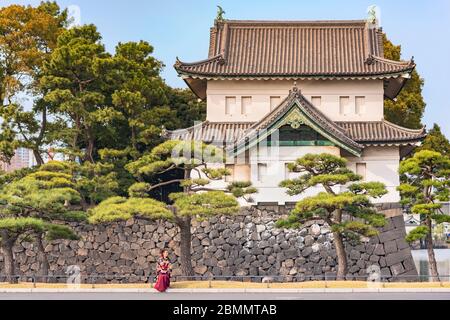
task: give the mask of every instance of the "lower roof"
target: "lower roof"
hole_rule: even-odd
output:
[[[414,130],[401,127],[384,120],[380,121],[354,122],[336,122],[337,125],[344,130],[351,139],[360,144],[365,145],[407,145],[414,144],[421,141],[426,137],[426,133],[425,129]],[[209,143],[233,143],[245,138],[256,122],[214,122],[205,121],[195,126],[185,129],[171,131],[167,131],[165,136],[170,139],[177,140],[190,140],[203,141]]]

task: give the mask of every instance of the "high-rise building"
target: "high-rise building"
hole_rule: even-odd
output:
[[[0,162],[0,168],[2,171],[9,172],[20,169],[30,167],[36,165],[36,161],[32,151],[28,149],[24,148],[18,148],[15,153],[9,164],[5,162]]]

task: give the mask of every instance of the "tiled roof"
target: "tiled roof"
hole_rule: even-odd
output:
[[[397,77],[414,69],[415,65],[412,61],[398,62],[384,59],[381,29],[369,27],[365,21],[258,21],[241,21],[225,20],[214,27],[211,31],[209,58],[205,60],[193,63],[185,63],[178,60],[174,68],[182,75],[200,79],[233,78],[297,78],[382,78]]]
[[[374,121],[372,122],[335,122],[351,139],[360,144],[367,145],[387,145],[385,144],[405,145],[423,140],[427,136],[424,129],[418,130],[414,130],[403,128],[385,121]],[[236,142],[244,138],[248,132],[250,132],[255,123],[219,123],[206,121],[197,126],[181,130],[169,131],[165,134],[167,138],[177,140],[189,140],[204,141],[208,143],[214,142],[218,143],[227,142]]]
[[[383,121],[369,122],[337,122],[338,125],[346,130],[349,136],[356,141],[363,143],[377,144],[378,143],[395,143],[416,142],[426,138],[426,130],[422,129],[416,130],[404,128],[384,120]]]
[[[203,141],[207,143],[234,143],[238,140],[244,137],[247,131],[254,123],[214,123],[206,121],[190,128],[172,131],[167,131],[165,135],[167,138],[175,140],[186,140]]]

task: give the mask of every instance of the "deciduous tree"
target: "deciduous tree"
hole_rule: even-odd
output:
[[[13,151],[18,145],[29,148],[33,151],[38,164],[43,164],[42,153],[43,146],[48,142],[47,138],[54,127],[49,117],[50,110],[48,105],[42,101],[42,91],[39,85],[39,80],[42,75],[42,68],[44,63],[49,57],[56,44],[57,37],[67,25],[67,10],[61,11],[56,2],[46,1],[35,7],[15,5],[0,8],[0,116],[2,120],[0,153],[3,159],[7,161],[14,155]],[[33,105],[31,111],[26,111],[17,96],[24,94],[28,96]]]

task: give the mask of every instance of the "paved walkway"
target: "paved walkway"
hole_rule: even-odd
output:
[[[327,289],[171,289],[166,293],[162,294],[153,289],[70,289],[66,288],[62,289],[4,289],[0,288],[0,299],[20,298],[31,299],[76,299],[85,297],[91,299],[154,299],[158,300],[173,299],[182,299],[214,300],[229,299],[245,300],[262,299],[273,299],[277,297],[281,299],[291,298],[294,299],[429,299],[446,299],[450,300],[450,288],[389,288]]]
[[[170,300],[174,301],[181,300],[191,300],[204,301],[208,300],[217,301],[221,301],[225,305],[227,300],[237,300],[244,301],[255,300],[266,301],[289,300],[450,300],[450,292],[345,292],[338,292],[334,291],[324,292],[261,292],[257,293],[243,292],[198,292],[194,293],[190,292],[173,292],[160,294],[149,292],[125,292],[120,292],[74,292],[70,293],[44,292],[31,293],[31,292],[0,293],[0,300]]]

